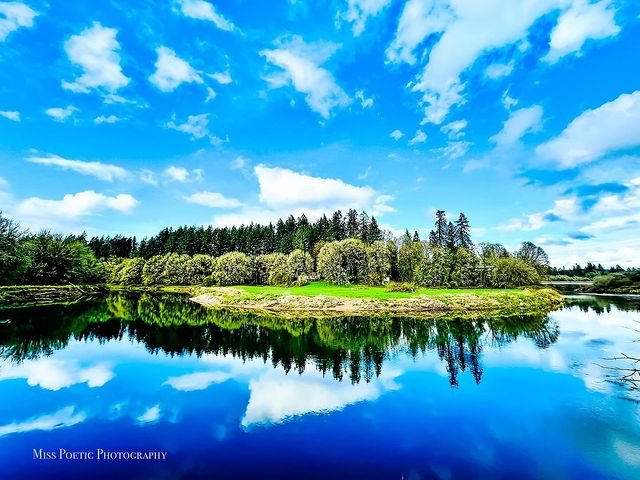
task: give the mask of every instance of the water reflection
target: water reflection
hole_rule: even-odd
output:
[[[460,373],[468,372],[478,384],[484,375],[480,357],[484,346],[500,348],[522,337],[530,339],[541,349],[553,344],[558,339],[558,325],[547,317],[526,316],[480,320],[452,320],[384,318],[369,317],[309,319],[299,320],[211,310],[192,303],[185,296],[141,294],[137,295],[111,295],[99,300],[68,307],[58,306],[1,311],[0,317],[10,321],[0,325],[0,355],[14,364],[0,373],[0,378],[29,378],[29,382],[54,390],[76,383],[88,382],[89,386],[104,384],[111,378],[109,367],[103,364],[84,366],[74,365],[62,367],[54,361],[42,364],[33,361],[66,347],[70,340],[106,342],[128,340],[143,344],[151,354],[163,353],[174,356],[232,355],[245,361],[259,359],[281,369],[286,373],[295,372],[302,373],[310,366],[341,381],[347,378],[353,385],[381,377],[384,361],[401,354],[408,354],[413,358],[430,350],[435,350],[446,368],[450,384],[457,387]],[[167,384],[181,390],[196,390],[227,380],[224,375],[203,372],[167,380]],[[39,368],[47,374],[44,381],[34,371]]]

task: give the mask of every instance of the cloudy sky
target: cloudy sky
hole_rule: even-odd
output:
[[[588,261],[637,266],[640,251],[640,4],[632,0],[267,0],[142,0],[134,2],[100,1],[26,0],[0,3],[0,209],[31,229],[52,228],[68,232],[149,235],[168,225],[267,222],[286,214],[306,212],[310,218],[337,208],[367,209],[389,230],[415,229],[424,234],[432,225],[435,208],[470,216],[476,241],[499,241],[512,248],[525,238],[542,244],[557,265]]]

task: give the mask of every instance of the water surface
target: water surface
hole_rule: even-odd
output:
[[[68,307],[0,310],[0,478],[62,477],[71,478],[115,478],[127,473],[127,478],[421,479],[434,478],[640,478],[640,409],[632,383],[620,381],[621,373],[611,367],[628,367],[628,362],[608,359],[623,353],[640,357],[639,306],[634,301],[587,297],[570,298],[568,306],[545,317],[473,320],[349,319],[291,320],[212,313],[180,296],[117,295]],[[167,451],[165,460],[34,460],[33,449],[58,452],[61,447],[69,451]]]

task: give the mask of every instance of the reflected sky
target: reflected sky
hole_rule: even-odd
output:
[[[126,473],[129,478],[426,478],[640,478],[640,408],[634,391],[616,380],[607,358],[624,353],[640,355],[640,333],[635,332],[640,312],[635,304],[582,298],[542,319],[519,319],[519,326],[503,319],[480,321],[435,321],[427,323],[399,319],[367,322],[330,320],[276,324],[270,319],[228,317],[203,320],[201,311],[179,299],[115,299],[63,310],[53,308],[0,312],[0,317],[12,320],[0,325],[0,478],[46,475],[101,478]],[[33,461],[33,448],[166,450],[167,460],[148,463]],[[175,318],[188,318],[187,324],[175,324]]]

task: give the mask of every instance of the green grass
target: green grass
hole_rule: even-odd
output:
[[[464,294],[474,294],[479,296],[492,295],[498,293],[521,294],[523,289],[506,289],[502,290],[490,289],[451,289],[421,288],[412,293],[400,292],[387,292],[383,286],[377,287],[358,285],[350,285],[346,286],[332,285],[322,281],[315,281],[303,286],[288,287],[266,286],[239,286],[233,287],[258,296],[277,296],[284,295],[311,296],[325,296],[351,298],[371,298],[382,299],[409,298],[419,296],[434,296]]]

